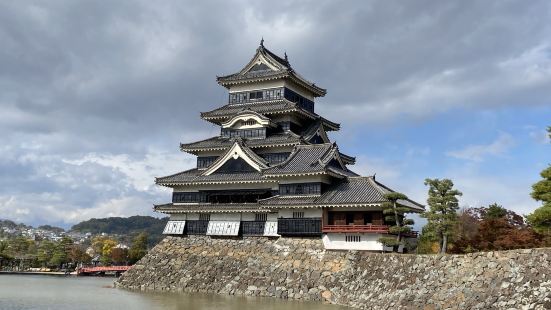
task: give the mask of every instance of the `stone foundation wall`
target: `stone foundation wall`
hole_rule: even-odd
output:
[[[219,293],[220,294],[260,296],[322,301],[365,309],[551,309],[551,249],[536,249],[440,256],[434,255],[410,255],[370,253],[355,251],[325,251],[320,239],[294,238],[269,239],[263,238],[217,239],[203,236],[167,237],[118,280],[117,286],[130,289]]]

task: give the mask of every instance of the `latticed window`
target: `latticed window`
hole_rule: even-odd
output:
[[[345,241],[348,242],[361,242],[361,236],[359,235],[346,235],[345,237]]]
[[[267,221],[267,213],[258,213],[260,214],[255,214],[255,221]]]
[[[206,194],[203,192],[173,192],[173,197],[172,202],[177,203],[187,203],[206,202],[206,199],[207,201]]]
[[[200,213],[199,216],[199,220],[204,221],[210,221],[210,214],[208,213]]]
[[[221,132],[222,137],[233,138],[233,137],[250,138],[265,138],[266,136],[266,129],[264,128],[247,129],[239,130],[235,130],[223,128]]]
[[[304,218],[304,212],[302,211],[297,211],[293,212],[293,218]]]
[[[316,195],[321,193],[321,183],[296,183],[294,184],[280,184],[279,189],[280,195]]]
[[[271,153],[261,154],[262,157],[272,164],[280,163],[286,160],[290,154],[290,153],[285,152],[287,153]]]
[[[269,89],[259,90],[251,92],[250,91],[237,93],[229,93],[229,103],[234,104],[238,104],[259,101],[273,100],[282,99],[284,94],[284,88],[277,88],[275,89]]]
[[[244,125],[251,126],[256,124],[258,123],[254,120],[246,120],[248,121],[244,121],[243,124]]]

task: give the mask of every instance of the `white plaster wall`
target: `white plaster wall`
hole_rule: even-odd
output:
[[[263,81],[265,82],[250,83],[235,85],[234,85],[229,88],[229,93],[248,91],[256,90],[258,89],[262,89],[279,88],[284,86],[285,84],[284,80],[280,79],[281,80]]]
[[[358,233],[354,234],[336,233],[327,233],[329,234],[324,234],[322,239],[326,249],[335,250],[360,250],[379,251],[383,251],[383,245],[377,240],[383,235],[379,234],[366,234]],[[358,235],[362,238],[360,242],[345,242],[345,235]]]
[[[304,212],[304,218],[318,218],[322,217],[322,210],[318,208],[291,208],[289,209],[281,209],[279,212],[279,217],[284,218],[293,218],[293,212]]]
[[[377,240],[384,235],[380,234],[364,233],[353,233],[349,234],[343,233],[327,233],[329,234],[324,234],[322,238],[325,248],[331,250],[356,250],[379,251],[393,251],[392,247],[385,247]],[[358,235],[362,238],[360,242],[345,242],[345,235]],[[403,252],[403,247],[401,244],[398,249],[399,253]]]
[[[242,213],[241,217],[242,221],[254,221],[255,219],[255,213]]]
[[[175,186],[174,191],[180,192],[184,192],[188,191],[190,192],[202,190],[221,190],[244,189],[271,189],[278,190],[278,185],[277,180],[273,182],[259,183],[233,184],[215,184],[197,185],[193,185]]]
[[[187,220],[199,220],[199,213],[188,213],[187,216]]]
[[[309,91],[298,85],[294,83],[280,79],[280,80],[260,82],[254,83],[249,83],[230,86],[229,93],[249,91],[274,88],[286,87],[301,95],[309,100],[314,101],[314,96]]]
[[[241,214],[239,213],[211,213],[210,218],[211,221],[240,221],[241,219]]]
[[[278,213],[269,213],[267,217],[267,220],[270,221],[277,221],[278,215]]]
[[[329,177],[325,175],[313,175],[311,176],[303,176],[289,177],[281,178],[280,180],[280,184],[284,184],[303,183],[309,183],[318,182],[329,183],[331,182],[330,177]]]
[[[187,220],[187,215],[185,214],[172,214],[171,213],[169,221],[170,220]]]

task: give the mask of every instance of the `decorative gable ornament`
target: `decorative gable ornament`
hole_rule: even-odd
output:
[[[219,157],[208,169],[204,171],[203,175],[208,176],[215,172],[221,167],[229,160],[232,159],[236,160],[236,159],[240,158],[257,171],[261,172],[260,171],[268,167],[267,163],[264,159],[257,155],[251,150],[247,147],[242,144],[240,139],[236,139],[232,147],[227,150],[225,154]]]

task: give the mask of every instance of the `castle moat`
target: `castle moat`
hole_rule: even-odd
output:
[[[237,309],[241,310],[254,309],[279,310],[295,310],[302,309],[309,310],[319,309],[333,310],[345,308],[317,303],[289,301],[266,298],[249,298],[204,294],[166,293],[136,292],[113,288],[114,278],[82,277],[70,277],[31,275],[0,275],[0,309],[6,310],[43,309],[69,310],[78,309],[90,310],[101,309],[118,309],[122,307],[135,310],[156,309],[184,310],[191,309],[201,310],[212,309]]]

